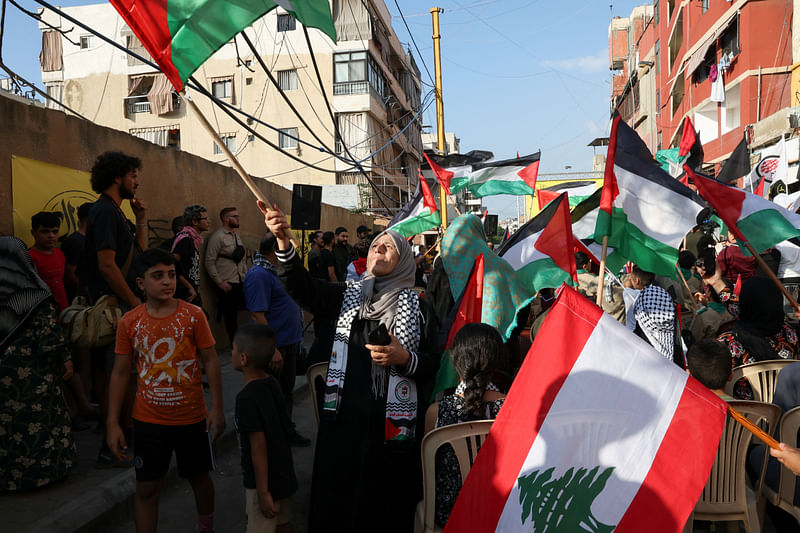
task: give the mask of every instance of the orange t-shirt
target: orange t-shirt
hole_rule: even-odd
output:
[[[183,425],[196,423],[205,419],[207,414],[201,379],[201,371],[197,350],[213,347],[215,343],[207,319],[200,308],[178,299],[178,306],[175,312],[168,316],[160,318],[154,317],[147,312],[145,304],[140,305],[124,315],[118,325],[116,343],[116,354],[135,356],[138,385],[132,418],[143,422],[167,425]]]

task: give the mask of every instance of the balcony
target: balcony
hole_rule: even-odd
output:
[[[138,96],[132,96],[124,98],[125,102],[125,110],[126,116],[142,113],[150,113],[150,104],[147,98],[147,95],[140,95]],[[181,101],[177,93],[173,92],[172,94],[173,104],[173,112],[179,110]]]
[[[357,81],[359,82],[354,82],[334,83],[334,95],[345,95],[364,94],[368,93],[370,89],[368,81]]]

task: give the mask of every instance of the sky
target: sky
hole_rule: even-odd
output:
[[[649,0],[557,0],[384,0],[393,18],[393,25],[400,41],[411,48],[426,84],[433,83],[425,68],[434,74],[430,7],[441,7],[440,22],[445,128],[460,137],[462,153],[475,149],[490,150],[499,160],[542,150],[540,172],[579,171],[591,170],[593,149],[586,145],[594,138],[607,135],[609,127],[609,100],[611,72],[608,68],[608,26],[612,16],[626,17],[636,5],[646,4]],[[8,2],[3,35],[2,60],[10,69],[42,88],[38,57],[41,47],[41,34],[36,22]],[[501,219],[516,216],[516,199],[507,195],[483,199],[491,214],[499,214]],[[436,131],[435,105],[423,114],[424,124]],[[34,11],[40,6],[32,0],[16,0],[25,10]],[[66,6],[96,3],[92,1],[60,0],[57,5]],[[410,30],[409,34],[399,13],[398,3]],[[423,84],[423,95],[431,88]]]

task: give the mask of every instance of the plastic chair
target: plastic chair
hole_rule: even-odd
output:
[[[789,364],[796,363],[798,360],[790,359],[778,359],[751,363],[734,368],[733,379],[727,384],[725,389],[728,394],[732,394],[734,384],[743,377],[749,382],[753,393],[753,399],[756,401],[771,403],[774,395],[778,375],[783,368]]]
[[[747,454],[753,435],[731,417],[727,416],[715,460],[705,487],[692,515],[686,525],[684,531],[692,531],[693,520],[721,521],[743,521],[747,533],[760,533],[761,526],[757,508],[757,503],[763,476],[763,468],[761,478],[755,481],[757,491],[749,487],[746,481],[746,466]],[[773,432],[780,416],[780,409],[775,405],[752,401],[730,401],[730,405],[754,423],[762,422],[766,425],[769,433]]]
[[[794,517],[800,525],[800,508],[794,504],[797,476],[785,466],[780,465],[780,475],[777,489],[776,491],[764,483],[762,491],[766,498],[774,505],[782,509]],[[779,423],[780,431],[780,440],[794,447],[798,447],[798,431],[800,427],[800,407],[796,407],[783,414]]]
[[[414,533],[433,533],[442,531],[435,524],[436,481],[435,460],[437,449],[446,444],[450,444],[454,450],[459,464],[462,482],[466,479],[479,450],[490,430],[493,420],[482,420],[451,425],[435,429],[429,432],[424,438],[421,445],[423,477],[423,500],[417,504],[415,516]]]
[[[311,398],[315,416],[316,423],[318,428],[320,419],[319,414],[319,408],[316,381],[321,378],[323,386],[327,376],[328,364],[327,362],[320,362],[308,367],[306,374],[307,379],[310,390]]]

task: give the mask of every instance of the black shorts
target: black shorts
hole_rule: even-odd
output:
[[[164,477],[168,470],[173,451],[175,452],[179,477],[184,478],[193,477],[216,469],[209,434],[206,430],[206,422],[202,421],[194,424],[172,426],[142,422],[134,419],[133,424],[134,435],[133,440],[134,462],[137,481],[153,481]]]

